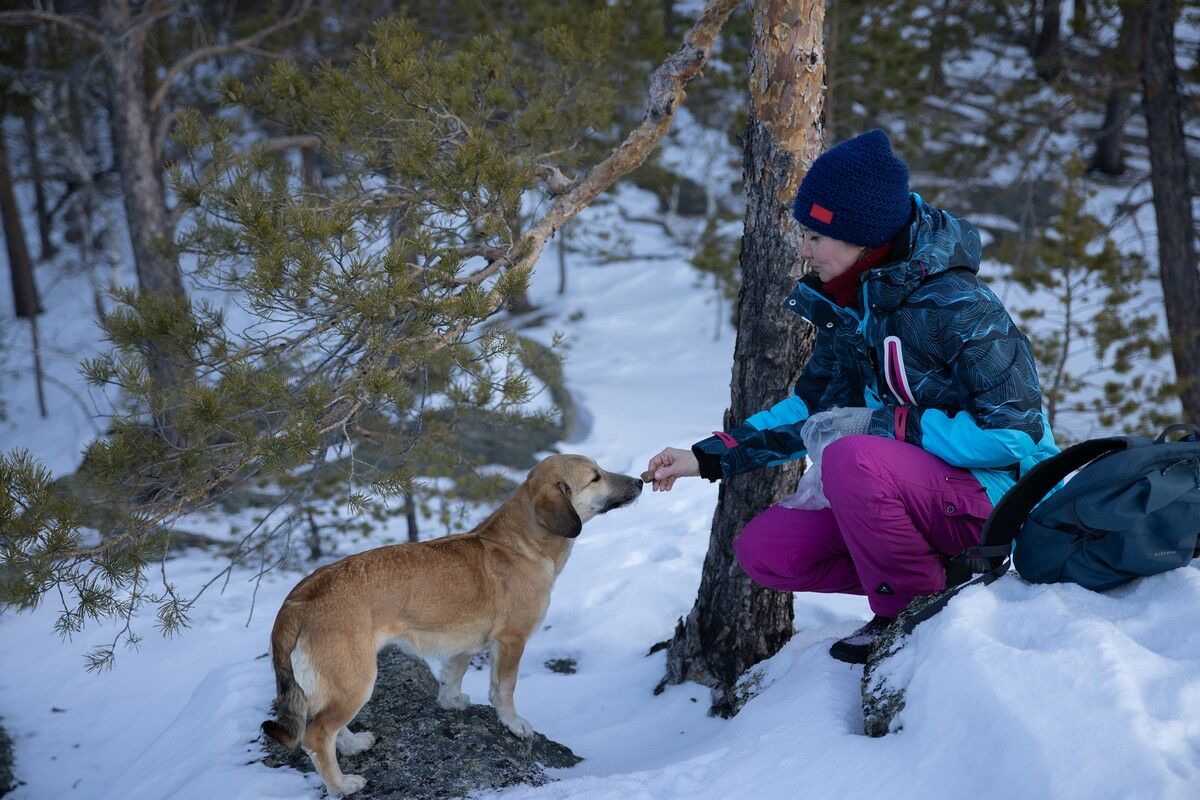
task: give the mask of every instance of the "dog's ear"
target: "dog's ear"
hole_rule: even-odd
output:
[[[581,533],[582,521],[570,501],[569,496],[569,488],[561,480],[543,487],[535,499],[535,512],[540,523],[555,534],[568,538],[575,538]]]

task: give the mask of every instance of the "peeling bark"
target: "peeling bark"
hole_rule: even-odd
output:
[[[793,268],[800,262],[798,226],[790,215],[791,202],[806,170],[820,153],[824,66],[822,43],[823,1],[758,0],[754,6],[754,38],[750,82],[750,108],[743,162],[743,181],[748,194],[740,263],[743,281],[739,298],[730,408],[725,413],[726,430],[778,400],[795,379],[811,352],[813,336],[783,304],[794,283]],[[737,564],[731,547],[735,536],[753,516],[793,490],[802,469],[801,461],[770,471],[739,475],[722,482],[696,603],[687,617],[679,622],[668,653],[666,674],[659,686],[691,680],[713,687],[712,714],[733,716],[748,697],[738,682],[749,668],[778,651],[792,634],[792,596],[754,584]]]

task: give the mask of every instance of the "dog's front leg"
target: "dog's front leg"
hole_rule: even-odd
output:
[[[443,663],[439,681],[440,685],[437,700],[438,705],[444,709],[454,709],[459,710],[466,709],[470,704],[470,697],[461,691],[462,679],[468,667],[473,654],[468,652],[450,656]]]
[[[530,723],[516,713],[513,698],[518,669],[525,645],[525,637],[517,635],[504,635],[496,638],[491,671],[490,700],[497,711],[498,717],[512,733],[520,738],[530,738],[534,732]]]

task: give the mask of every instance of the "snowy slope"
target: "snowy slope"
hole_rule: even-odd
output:
[[[707,689],[684,684],[653,697],[665,657],[644,655],[693,604],[717,488],[696,478],[588,523],[557,585],[543,629],[529,642],[516,691],[517,706],[539,731],[571,747],[587,760],[546,787],[513,789],[488,797],[515,798],[852,798],[885,795],[891,798],[1183,798],[1200,796],[1200,639],[1193,618],[1200,601],[1200,573],[1193,567],[1148,579],[1103,596],[1068,586],[1032,587],[1013,579],[965,592],[936,620],[921,627],[894,677],[911,685],[900,732],[876,741],[861,735],[859,669],[831,660],[826,647],[869,615],[864,598],[797,595],[797,636],[763,667],[765,690],[732,721],[707,718]],[[85,674],[80,655],[106,636],[93,628],[66,645],[50,634],[54,608],[0,618],[0,714],[15,743],[18,800],[53,798],[319,798],[323,793],[315,778],[258,765],[257,726],[267,713],[274,686],[265,652],[274,612],[299,575],[269,574],[258,589],[252,619],[253,570],[235,572],[224,592],[205,594],[190,630],[170,642],[156,637],[147,618],[141,650],[120,654],[112,673]],[[556,297],[555,255],[550,251],[530,293],[555,315],[533,334],[548,341],[556,328],[567,334],[567,383],[593,418],[587,438],[564,449],[592,456],[608,469],[636,474],[664,445],[686,446],[718,425],[728,396],[733,331],[714,340],[714,299],[686,262],[686,256],[595,266],[573,256],[569,294]],[[199,587],[223,565],[194,552],[172,563],[180,587]],[[671,248],[654,226],[626,226],[636,252],[662,254]],[[22,444],[66,447],[12,426],[3,428],[0,449]],[[653,198],[626,190],[617,199],[630,215],[655,214]],[[563,656],[578,659],[576,675],[554,674],[542,662]],[[470,672],[464,689],[478,701],[486,697],[486,672]],[[611,208],[588,211],[595,226],[617,226]]]

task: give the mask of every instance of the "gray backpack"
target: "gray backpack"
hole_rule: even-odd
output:
[[[958,591],[974,583],[989,584],[1007,572],[1011,561],[1022,578],[1035,583],[1072,582],[1096,591],[1107,590],[1134,579],[1187,565],[1200,551],[1200,425],[1171,425],[1154,440],[1136,436],[1102,438],[1079,443],[1034,466],[1008,491],[986,521],[980,545],[951,560],[947,578],[950,586],[980,571],[983,575],[953,590],[908,619],[907,630],[936,613]],[[1174,442],[1168,437],[1181,431],[1187,434]],[[1061,480],[1078,470],[1069,480],[1055,491]]]

